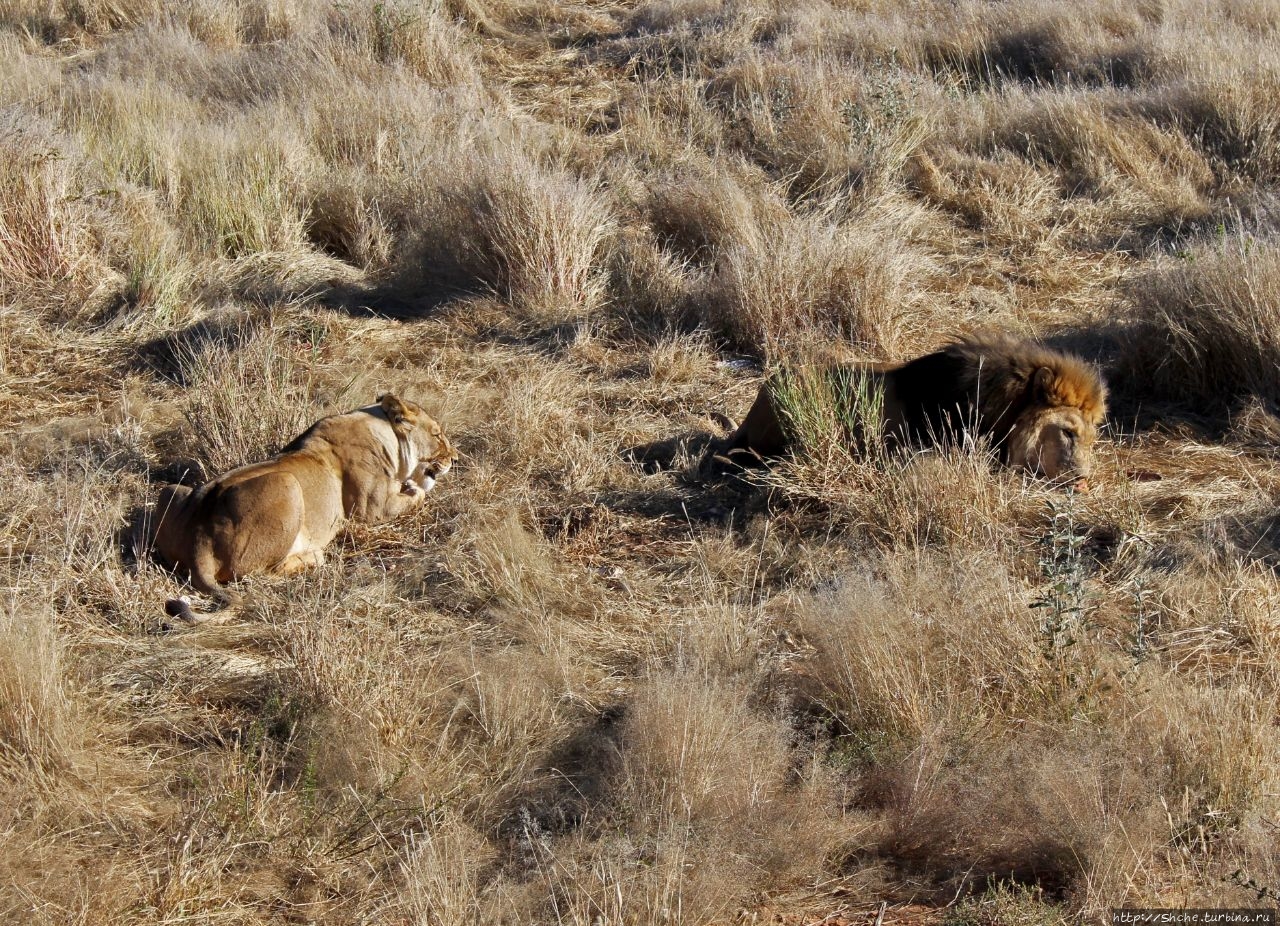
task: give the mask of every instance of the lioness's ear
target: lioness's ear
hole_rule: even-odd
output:
[[[378,402],[396,433],[402,436],[407,436],[413,429],[417,422],[414,414],[406,404],[393,394],[387,393],[378,398]]]

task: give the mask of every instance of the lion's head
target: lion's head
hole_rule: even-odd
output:
[[[1062,486],[1086,490],[1093,471],[1093,447],[1105,409],[1105,389],[1096,372],[1082,362],[1064,355],[1046,353],[1031,359],[1040,362],[1028,379],[1028,395],[1008,434],[1006,449],[1008,463]]]
[[[1093,445],[1106,410],[1106,387],[1097,369],[1087,362],[1036,341],[1021,338],[1002,332],[989,332],[968,336],[943,350],[959,368],[962,388],[976,400],[982,432],[993,438],[1006,463],[1065,487],[1086,488],[1093,471]]]
[[[378,404],[390,423],[399,443],[400,455],[400,478],[415,484],[425,491],[431,491],[438,479],[448,472],[457,459],[456,451],[438,422],[429,416],[420,405],[387,393],[379,398]]]

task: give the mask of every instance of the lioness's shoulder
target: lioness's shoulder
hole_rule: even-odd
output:
[[[397,428],[412,428],[417,421],[419,409],[392,397],[384,396],[375,404],[346,412],[330,415],[320,419],[291,441],[280,451],[281,455],[308,449],[321,440],[335,445],[364,444],[376,439],[374,435],[377,422],[385,422],[391,425],[393,431],[398,433]],[[388,397],[398,404],[389,411],[386,406]]]

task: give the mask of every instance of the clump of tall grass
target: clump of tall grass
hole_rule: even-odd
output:
[[[566,921],[579,923],[649,921],[669,918],[692,923],[713,923],[750,899],[762,886],[814,875],[846,834],[842,823],[828,815],[834,795],[831,779],[816,763],[795,770],[785,721],[751,705],[751,690],[734,679],[704,676],[700,671],[677,667],[644,679],[629,702],[617,733],[616,758],[606,772],[609,798],[581,836],[539,845],[540,861],[554,885],[550,909],[564,911]]]
[[[401,64],[415,75],[433,86],[456,87],[479,83],[479,74],[469,34],[448,10],[453,4],[437,4],[426,6],[395,0],[387,3],[355,4],[332,8],[328,16],[328,27],[330,34],[359,53],[384,64]],[[458,8],[471,5],[459,2]]]
[[[1280,248],[1268,241],[1246,237],[1195,247],[1136,279],[1128,290],[1136,323],[1130,334],[1122,362],[1122,375],[1140,390],[1163,398],[1194,399],[1208,407],[1221,408],[1242,397],[1254,397],[1275,408],[1280,402],[1280,299]]]
[[[455,280],[462,288],[490,292],[505,301],[519,318],[541,325],[588,317],[600,307],[607,294],[606,250],[617,225],[609,203],[595,184],[527,158],[510,155],[482,166],[455,164],[458,168],[436,192],[441,209],[429,234],[431,241],[452,261]]]
[[[1136,228],[1141,239],[1156,234],[1175,239],[1202,224],[1213,214],[1212,194],[1219,182],[1208,158],[1182,132],[1163,126],[1111,101],[1083,96],[1065,96],[1046,99],[1033,98],[1004,107],[991,107],[987,118],[993,138],[1034,164],[1051,169],[1057,184],[1096,204],[1079,211],[1074,236],[1097,243],[1133,237]]]
[[[0,23],[20,30],[45,41],[76,38],[87,32],[92,35],[100,35],[135,26],[164,10],[164,5],[153,0],[76,0],[47,3],[16,0],[0,8]]]
[[[747,157],[765,167],[795,201],[814,202],[843,197],[855,198],[892,189],[909,157],[931,136],[937,112],[935,101],[922,98],[929,85],[899,70],[862,74],[841,68],[829,69],[821,58],[799,58],[785,63],[752,53],[719,72],[707,90],[713,102],[725,112],[729,140]]]
[[[914,311],[922,299],[921,288],[934,269],[927,253],[912,244],[911,235],[926,219],[909,204],[899,200],[885,200],[871,205],[855,220],[837,223],[815,212],[779,222],[763,221],[756,235],[742,235],[718,263],[707,294],[707,321],[735,346],[761,355],[786,359],[801,350],[833,342],[853,343],[866,355],[884,357],[896,354],[915,326]]]
[[[808,691],[839,724],[839,753],[865,770],[862,799],[891,811],[885,846],[959,889],[968,879],[998,877],[1032,882],[1075,896],[1082,905],[1135,890],[1134,877],[1147,875],[1151,852],[1168,839],[1183,840],[1206,828],[1232,829],[1275,805],[1267,786],[1276,749],[1256,725],[1259,710],[1270,711],[1273,695],[1256,700],[1165,664],[1133,667],[1124,645],[1098,629],[1076,621],[1070,641],[1038,619],[1033,605],[1062,592],[1050,575],[1040,593],[989,555],[951,552],[884,554],[807,599],[800,609],[800,630],[818,651]],[[1062,813],[1064,792],[1081,786],[1098,796],[1087,812]]]
[[[35,115],[18,108],[0,123],[0,250],[0,297],[35,311],[64,319],[93,317],[118,292],[119,278],[103,258],[100,236],[101,224],[88,204],[74,160],[57,143],[50,127]]]
[[[1043,656],[1041,632],[1035,615],[1023,600],[1027,590],[990,557],[968,551],[950,552],[918,551],[902,555],[886,554],[839,580],[835,590],[812,597],[802,610],[801,630],[818,649],[823,701],[853,738],[871,744],[913,744],[933,729],[950,729],[955,737],[977,736],[988,723],[1011,722],[1014,718],[1054,717],[1070,693],[1059,689],[1059,675]]]
[[[769,385],[776,407],[785,420],[785,427],[795,443],[797,453],[811,459],[853,454],[864,460],[874,460],[884,453],[885,393],[883,380],[874,373],[851,364],[828,366],[803,366],[782,367],[770,378]]]
[[[3,657],[0,661],[0,778],[13,783],[31,775],[46,785],[68,771],[81,746],[76,739],[81,733],[78,706],[64,678],[62,646],[46,616],[35,614],[11,601],[0,614],[0,639],[4,642]]]
[[[175,205],[198,245],[209,248],[216,253],[231,258],[268,251],[283,251],[305,247],[303,199],[305,155],[296,140],[278,125],[251,120],[235,127],[193,131],[181,140],[178,157],[179,184],[175,194]]]

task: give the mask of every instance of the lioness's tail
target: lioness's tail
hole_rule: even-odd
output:
[[[192,624],[221,623],[231,618],[235,611],[242,603],[242,597],[235,592],[220,585],[217,580],[217,564],[211,541],[205,539],[197,543],[194,557],[189,569],[191,582],[199,590],[215,599],[219,605],[215,613],[202,613],[194,611],[189,600],[185,596],[168,600],[165,606],[166,613]]]

